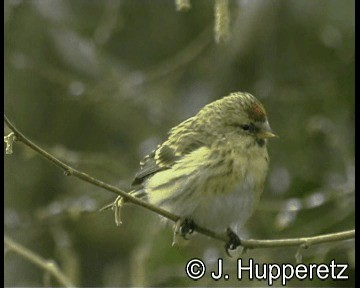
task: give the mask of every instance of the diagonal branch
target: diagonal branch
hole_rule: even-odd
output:
[[[7,249],[15,252],[44,270],[52,275],[56,279],[57,279],[59,283],[65,287],[76,287],[65,274],[61,271],[56,263],[52,260],[48,260],[41,257],[25,247],[16,242],[12,239],[4,235],[4,243]]]
[[[181,218],[163,209],[150,204],[140,199],[135,197],[120,189],[97,179],[68,165],[44,150],[38,146],[21,133],[4,114],[4,121],[14,134],[15,140],[24,144],[35,151],[58,167],[64,170],[65,175],[72,176],[116,194],[124,198],[128,202],[141,206],[166,218],[175,222]],[[245,240],[241,240],[241,245],[245,248],[268,248],[273,247],[296,246],[308,247],[312,245],[355,238],[355,229],[346,231],[322,235],[319,236],[271,240],[257,240],[251,239]],[[229,241],[227,234],[223,233],[217,233],[208,229],[198,226],[196,226],[194,230],[206,236],[225,242]]]

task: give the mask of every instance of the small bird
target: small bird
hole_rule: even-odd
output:
[[[239,237],[234,233],[235,226],[242,226],[252,214],[258,203],[263,190],[269,164],[269,158],[266,146],[268,138],[276,137],[270,127],[264,107],[255,97],[248,93],[235,92],[205,106],[194,116],[184,121],[170,130],[166,141],[161,144],[141,161],[140,168],[133,181],[131,194],[181,217],[181,221],[177,223],[175,231],[183,236],[193,231],[196,225],[218,232],[228,231],[229,240],[225,247],[227,252],[234,249],[241,244]]]

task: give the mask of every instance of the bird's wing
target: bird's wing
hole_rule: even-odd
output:
[[[180,159],[185,155],[190,153],[201,147],[205,146],[205,142],[202,138],[200,133],[194,131],[175,136],[175,135],[171,132],[175,130],[171,130],[168,140],[166,141],[155,150],[144,158],[144,159],[140,164],[140,170],[136,174],[131,186],[135,186],[143,183],[143,181],[152,175],[160,171],[164,170],[169,169]]]

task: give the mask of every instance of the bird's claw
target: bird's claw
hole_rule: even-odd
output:
[[[227,243],[225,245],[225,250],[228,256],[231,257],[232,257],[230,253],[229,252],[230,250],[234,250],[239,246],[241,245],[241,241],[237,234],[233,232],[229,227],[226,231],[226,233],[229,239]]]
[[[173,228],[174,232],[173,245],[176,244],[176,237],[179,235],[183,237],[184,239],[189,240],[187,237],[187,235],[192,234],[194,231],[196,226],[194,221],[190,219],[186,218],[182,218],[178,220],[177,220]]]

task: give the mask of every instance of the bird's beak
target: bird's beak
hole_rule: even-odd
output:
[[[279,137],[275,134],[274,134],[267,120],[262,126],[260,130],[257,134],[258,137],[263,139],[270,138]]]
[[[278,136],[272,132],[270,131],[263,131],[259,133],[258,132],[258,137],[261,138],[274,138],[274,137],[278,138]]]

